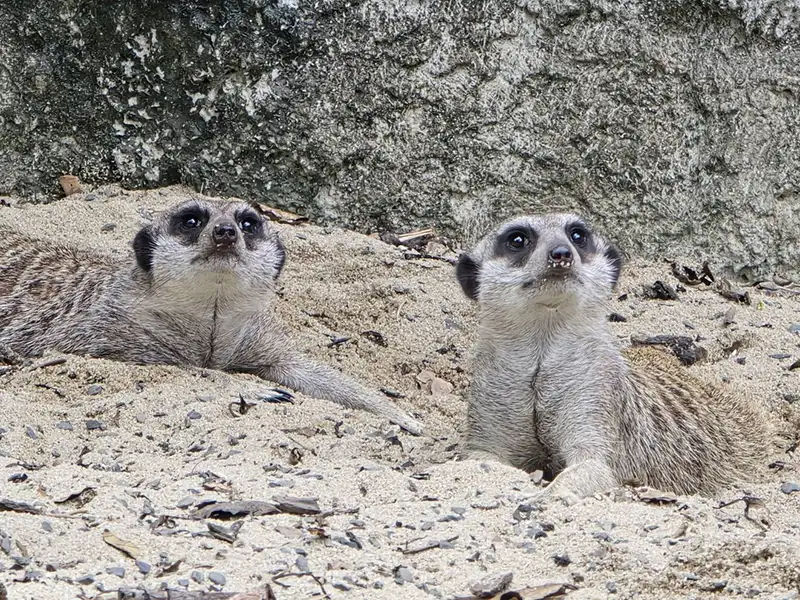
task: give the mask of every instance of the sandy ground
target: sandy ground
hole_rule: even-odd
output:
[[[735,305],[709,289],[689,288],[676,302],[644,299],[640,287],[657,279],[677,284],[666,263],[629,262],[612,309],[629,320],[610,324],[624,345],[634,334],[699,334],[710,360],[689,368],[769,406],[787,434],[746,487],[728,490],[711,499],[689,496],[665,505],[645,504],[624,488],[568,507],[552,504],[531,510],[526,503],[539,488],[526,473],[497,464],[455,460],[464,420],[475,320],[475,308],[463,297],[447,261],[404,257],[404,251],[360,234],[310,225],[277,225],[289,253],[277,309],[296,333],[296,344],[320,360],[339,367],[373,387],[402,393],[397,402],[425,422],[426,435],[413,438],[371,415],[298,395],[295,405],[259,403],[244,415],[231,413],[229,404],[269,386],[248,377],[166,367],[147,367],[69,356],[63,364],[39,368],[40,360],[0,377],[0,499],[35,504],[41,515],[0,509],[0,577],[12,599],[114,598],[119,587],[246,591],[270,582],[279,600],[319,597],[387,599],[469,597],[470,585],[496,573],[513,573],[512,590],[552,581],[572,584],[569,598],[655,598],[800,597],[800,493],[783,494],[781,484],[800,481],[797,452],[785,451],[798,436],[800,371],[786,368],[800,357],[800,336],[789,329],[800,322],[799,298],[750,288],[752,306],[736,305],[735,324],[723,325],[723,314]],[[182,187],[135,193],[109,186],[41,207],[10,200],[0,208],[0,219],[33,234],[129,258],[129,242],[145,217],[189,195]],[[209,535],[209,522],[229,529],[236,521],[188,518],[199,504],[212,500],[269,500],[284,495],[316,498],[324,516],[283,514],[243,517],[233,542]],[[425,370],[454,385],[453,393],[432,395],[415,380]],[[743,503],[717,507],[748,493],[764,500],[746,520]],[[104,541],[104,534],[127,542],[139,562]],[[361,333],[369,329],[383,334],[385,347]],[[350,339],[329,347],[333,336]],[[430,540],[432,548],[414,552]]]

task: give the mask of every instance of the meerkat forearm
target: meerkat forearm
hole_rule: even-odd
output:
[[[413,434],[421,433],[422,425],[387,399],[380,396],[333,368],[316,362],[299,354],[289,354],[258,370],[258,374],[263,378],[311,396],[331,401],[347,408],[365,410],[387,419]]]

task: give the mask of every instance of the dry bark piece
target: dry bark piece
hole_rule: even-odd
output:
[[[402,551],[403,554],[407,555],[420,553],[435,548],[439,548],[442,542],[451,543],[460,537],[457,535],[445,539],[435,538],[428,538],[414,541],[408,544]]]
[[[709,285],[714,282],[714,277],[711,272],[707,261],[704,262],[700,271],[684,265],[679,265],[675,262],[671,262],[671,269],[674,276],[682,283],[692,286],[702,284]]]
[[[134,544],[118,537],[106,530],[103,534],[103,538],[104,542],[127,555],[134,560],[139,560],[142,556],[142,551]]]
[[[210,534],[216,538],[232,544],[236,540],[239,532],[243,525],[243,521],[238,521],[228,528],[208,521],[206,524]]]
[[[666,335],[658,335],[654,336],[631,336],[631,341],[633,346],[646,345],[658,345],[667,346],[684,365],[689,366],[699,361],[705,360],[707,356],[707,350],[701,346],[697,345],[692,338],[688,336]]]
[[[58,181],[64,192],[65,196],[70,196],[70,195],[83,192],[79,178],[76,176],[67,174],[59,177]]]
[[[272,221],[285,224],[295,225],[308,222],[308,217],[297,214],[270,206],[259,205],[260,211]]]
[[[0,511],[4,511],[21,512],[33,514],[41,514],[42,510],[30,504],[7,499],[0,499]]]
[[[77,508],[83,507],[96,497],[97,493],[95,488],[91,487],[86,487],[79,491],[71,493],[64,498],[59,500],[54,500],[54,504],[66,504],[73,505]]]
[[[658,280],[650,285],[643,285],[643,290],[645,297],[662,300],[680,300],[676,291],[672,286],[662,281]]]
[[[120,588],[117,593],[117,600],[277,600],[270,585],[266,585],[263,590],[258,590],[250,592],[216,592],[194,591],[160,590],[150,590],[139,588]]]
[[[288,496],[277,496],[272,498],[277,507],[281,512],[300,515],[310,515],[319,514],[321,510],[315,498],[304,498]]]
[[[274,504],[269,502],[259,501],[240,501],[236,502],[214,502],[200,506],[195,510],[194,515],[200,518],[205,518],[228,519],[250,515],[255,516],[259,516],[275,514],[282,511]]]
[[[645,502],[662,504],[663,503],[673,503],[677,501],[677,497],[674,493],[647,487],[643,487],[635,490],[635,492],[639,500]]]

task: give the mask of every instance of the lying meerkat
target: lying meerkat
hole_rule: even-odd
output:
[[[335,369],[313,362],[293,349],[289,336],[271,308],[277,279],[284,265],[285,251],[274,229],[256,206],[241,202],[219,203],[192,199],[168,210],[152,224],[140,230],[133,241],[135,260],[119,262],[102,255],[38,241],[6,228],[1,229],[5,247],[0,256],[0,345],[24,356],[38,355],[48,349],[138,363],[207,367],[232,372],[247,372],[312,396],[381,415],[412,433],[421,432],[421,425],[387,399],[365,388]]]
[[[544,494],[576,499],[628,482],[683,493],[708,493],[747,476],[767,450],[768,418],[756,405],[728,395],[690,376],[674,357],[650,348],[628,349],[622,354],[607,324],[607,301],[620,275],[622,260],[616,248],[592,232],[575,214],[556,214],[516,218],[491,232],[459,260],[456,275],[466,295],[479,303],[479,335],[474,357],[474,375],[469,402],[465,451],[472,458],[493,458],[530,472],[541,468],[553,480]]]

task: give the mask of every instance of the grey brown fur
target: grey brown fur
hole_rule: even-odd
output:
[[[728,395],[688,375],[675,358],[655,349],[628,349],[622,354],[607,324],[607,301],[618,279],[622,261],[617,249],[592,232],[579,217],[567,213],[517,218],[498,227],[459,260],[456,274],[466,294],[479,303],[480,320],[464,450],[473,458],[493,458],[527,471],[541,469],[555,478],[544,494],[574,499],[630,482],[682,493],[712,493],[719,487],[747,477],[767,449],[768,419],[757,405]]]
[[[335,369],[313,362],[292,349],[290,337],[271,309],[276,282],[284,263],[284,250],[274,229],[256,207],[244,202],[219,203],[191,200],[172,208],[138,233],[133,243],[135,258],[121,263],[95,253],[37,241],[7,228],[1,229],[5,249],[0,256],[0,344],[24,356],[38,355],[48,349],[138,363],[196,366],[254,374],[309,395],[378,414],[417,434],[421,425],[381,395],[368,390]]]

